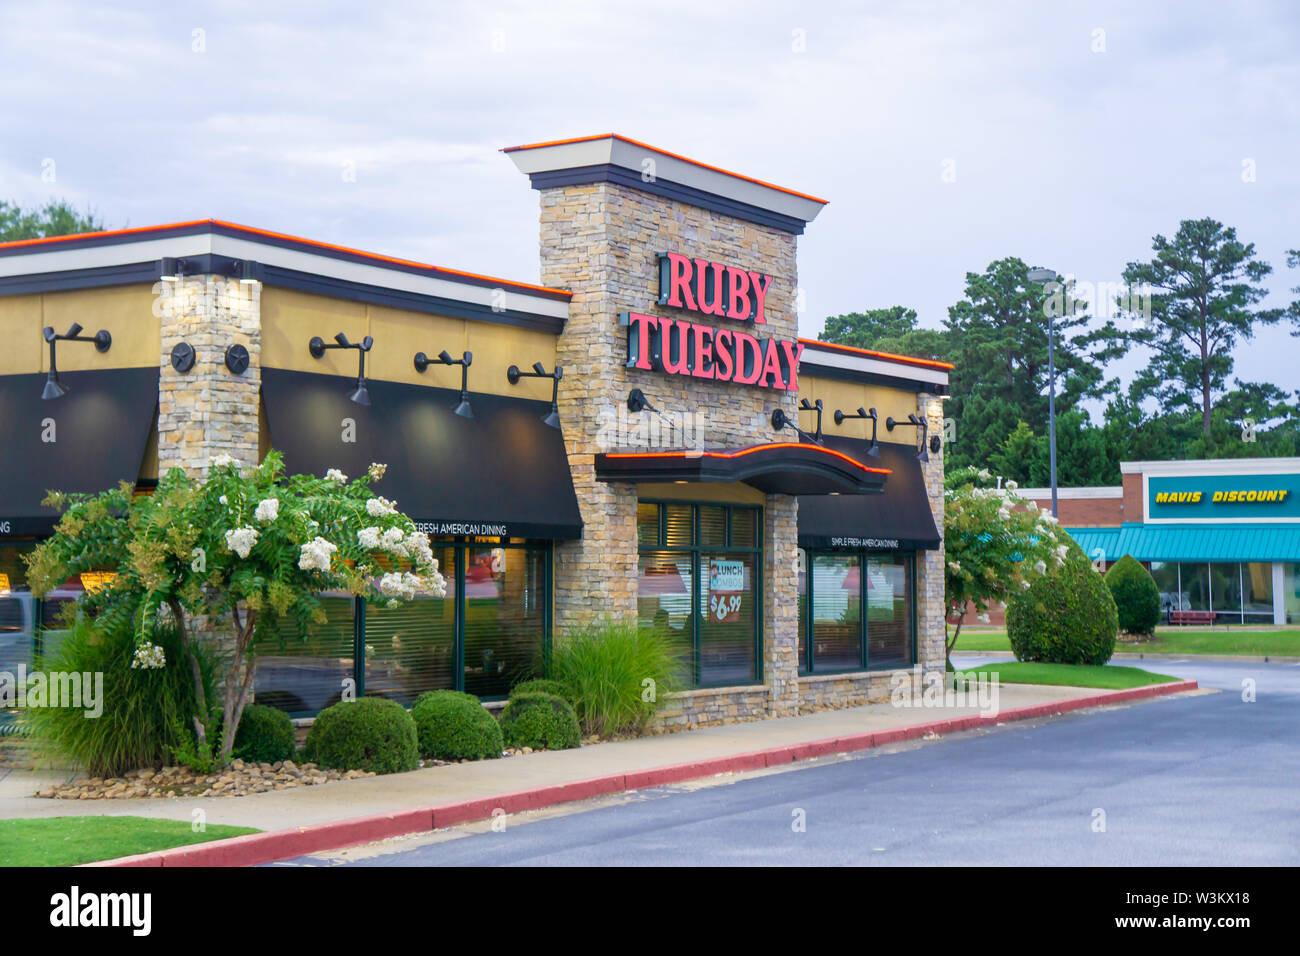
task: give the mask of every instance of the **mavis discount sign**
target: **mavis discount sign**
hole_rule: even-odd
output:
[[[739,621],[744,585],[744,562],[737,560],[709,560],[709,600],[708,613],[711,620],[718,623],[733,623]]]
[[[627,311],[618,317],[627,330],[628,367],[783,390],[797,390],[798,362],[804,346],[793,340],[763,338],[740,329],[720,328],[683,319]],[[766,300],[772,277],[726,264],[669,252],[659,254],[659,305],[759,326],[766,325]]]

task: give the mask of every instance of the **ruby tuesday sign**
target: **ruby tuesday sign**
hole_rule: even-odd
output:
[[[738,328],[716,327],[687,319],[628,312],[618,316],[627,329],[628,367],[784,390],[797,390],[798,361],[804,346],[795,341],[760,337]],[[766,323],[765,304],[772,277],[728,265],[669,252],[659,254],[659,305],[760,326]]]

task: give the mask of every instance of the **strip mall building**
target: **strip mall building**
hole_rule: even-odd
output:
[[[949,365],[800,340],[795,312],[797,239],[824,202],[612,135],[504,150],[540,194],[541,286],[468,274],[212,220],[0,245],[0,427],[5,455],[0,494],[0,624],[14,653],[53,603],[29,600],[21,558],[58,520],[40,501],[47,489],[95,492],[126,478],[145,491],[172,466],[201,475],[217,453],[251,464],[274,447],[292,472],[360,474],[373,461],[390,466],[377,490],[422,524],[449,579],[448,595],[395,609],[371,609],[342,596],[329,600],[330,620],[303,642],[263,635],[256,698],[305,717],[338,699],[344,679],[404,703],[430,688],[460,688],[490,701],[544,668],[547,650],[571,628],[602,613],[637,619],[680,642],[690,688],[669,706],[668,726],[757,718],[887,697],[894,673],[943,668],[942,411]]]

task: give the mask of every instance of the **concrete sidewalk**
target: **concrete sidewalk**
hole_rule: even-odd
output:
[[[428,768],[411,772],[233,797],[180,797],[163,799],[61,800],[32,797],[40,787],[67,779],[69,775],[10,771],[0,778],[0,818],[94,814],[139,816],[191,820],[196,809],[203,809],[208,823],[250,826],[269,831],[306,827],[350,819],[481,800],[500,795],[560,787],[617,775],[642,780],[641,786],[654,785],[649,772],[818,742],[899,731],[941,721],[980,716],[976,706],[902,708],[886,703],[796,717],[766,720],[586,746],[575,750],[548,752]],[[1093,689],[1023,685],[1000,686],[1000,713],[1108,695]],[[863,749],[861,739],[840,749]],[[996,725],[1002,717],[992,717],[987,725]],[[695,776],[707,775],[706,765]]]

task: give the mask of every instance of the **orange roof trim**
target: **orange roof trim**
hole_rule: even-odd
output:
[[[166,229],[176,229],[206,224],[228,228],[271,238],[286,240],[306,245],[399,265],[411,266],[447,274],[530,290],[572,296],[572,291],[516,281],[409,260],[333,244],[216,219],[205,219],[141,227],[49,237],[0,243],[0,249],[64,242],[92,237],[121,236]]]
[[[953,364],[944,362],[849,346],[817,340],[799,338],[798,341],[804,345],[830,349],[870,357],[896,361],[917,365],[947,370],[956,369]]]
[[[774,449],[802,449],[815,451],[836,457],[869,473],[891,475],[892,469],[869,467],[841,452],[818,445],[806,443],[769,443],[731,452],[704,452],[684,451],[624,453],[608,453],[605,457],[609,459],[680,458],[690,458],[703,457],[725,459],[732,459],[759,452]]]
[[[502,148],[501,152],[508,152],[588,142],[611,138],[673,158],[707,170],[717,172],[800,198],[826,205],[828,201],[820,198],[783,187],[719,167],[707,164],[667,150],[617,134],[610,133]]]

